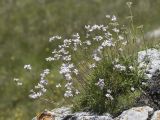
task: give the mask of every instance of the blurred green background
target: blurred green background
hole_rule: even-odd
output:
[[[56,45],[55,43],[50,44],[47,39],[53,35],[62,35],[66,37],[70,36],[73,33],[78,33],[76,32],[84,33],[84,25],[89,24],[101,24],[105,23],[105,14],[113,14],[117,15],[122,23],[127,22],[126,18],[129,14],[129,11],[126,5],[127,0],[0,0],[0,96],[0,120],[29,120],[37,114],[45,109],[52,109],[57,106],[47,103],[45,104],[38,100],[32,100],[28,98],[29,91],[38,80],[40,72],[46,67],[52,68],[52,67],[56,69],[56,65],[51,65],[45,62],[44,58],[48,57],[49,53]],[[145,32],[152,30],[159,27],[160,23],[160,0],[132,0],[133,4],[134,22],[135,25],[138,26],[143,24]],[[32,73],[32,76],[24,71],[23,68],[24,64],[31,64],[34,68]],[[24,83],[24,86],[17,87],[13,80],[14,77],[20,77]],[[60,101],[61,97],[57,96],[51,91],[49,96],[53,96],[52,99]],[[58,79],[62,79],[55,73]],[[50,80],[54,83],[54,78]],[[55,89],[53,85],[53,91]],[[63,100],[61,104],[63,105]]]

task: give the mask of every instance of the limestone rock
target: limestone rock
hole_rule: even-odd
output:
[[[100,116],[87,112],[77,112],[72,114],[71,112],[71,108],[69,107],[60,107],[62,108],[58,108],[51,111],[46,111],[44,112],[40,115],[34,118],[33,120],[113,120],[110,114],[107,114]],[[39,116],[43,116],[42,117],[40,117],[44,119],[39,119]]]
[[[73,114],[75,115],[70,119],[73,120],[113,120],[110,114],[108,114],[100,116],[89,113],[81,112],[77,113]]]
[[[155,111],[151,119],[152,120],[160,120],[160,110],[156,111]]]
[[[149,116],[153,111],[153,108],[147,107],[149,106],[146,106],[142,107],[135,107],[125,111],[119,116],[113,120],[147,120]]]
[[[148,77],[150,79],[154,73],[158,70],[160,70],[160,51],[156,49],[152,48],[150,49],[148,49],[143,51],[139,51],[138,54],[138,59],[139,67],[140,69],[144,69],[146,77]]]

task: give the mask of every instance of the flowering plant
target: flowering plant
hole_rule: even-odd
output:
[[[73,101],[74,107],[75,109],[89,110],[94,112],[101,113],[108,111],[112,113],[116,113],[129,106],[132,105],[136,98],[140,96],[140,84],[142,76],[137,69],[137,64],[136,60],[138,48],[137,47],[137,42],[135,42],[136,38],[134,32],[134,27],[131,25],[131,28],[124,25],[120,25],[115,15],[106,15],[107,24],[103,25],[86,25],[85,28],[86,33],[81,35],[79,33],[73,34],[71,38],[64,38],[61,36],[54,36],[49,39],[49,43],[59,42],[60,44],[55,48],[53,50],[50,56],[46,58],[46,61],[53,63],[54,65],[58,63],[60,76],[61,75],[64,79],[63,83],[59,82],[54,87],[59,88],[64,87],[64,92],[63,94],[66,99],[71,97],[75,97],[76,105]],[[36,86],[32,89],[30,91],[29,97],[34,99],[39,98],[44,95],[47,91],[46,87],[48,84],[47,76],[51,73],[52,70],[47,68],[40,75],[40,79]],[[28,71],[33,70],[30,64],[23,66]],[[127,4],[130,9],[132,4]],[[131,18],[131,24],[133,25],[132,17]],[[22,86],[22,83],[18,84]],[[16,77],[16,81],[18,81]]]

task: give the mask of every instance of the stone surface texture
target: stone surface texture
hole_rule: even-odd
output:
[[[121,115],[114,119],[115,120],[147,120],[149,116],[149,115],[153,113],[153,109],[147,106],[143,106],[145,107],[138,107],[132,108],[123,112]]]
[[[152,120],[160,120],[160,110],[156,111],[155,111],[151,119]]]
[[[146,77],[151,78],[154,73],[158,70],[160,70],[160,51],[156,49],[152,48],[142,51],[139,51],[138,54],[138,59],[139,67],[140,69],[144,69],[146,73],[145,72],[146,76]]]
[[[70,107],[64,107],[52,110],[53,111],[46,111],[44,112],[52,115],[52,117],[45,117],[45,116],[40,119],[37,117],[36,117],[31,120],[160,120],[160,110],[158,110],[154,112],[152,108],[148,106],[144,106],[142,107],[134,107],[130,109],[123,112],[122,113],[122,114],[115,118],[112,118],[112,116],[110,114],[106,113],[105,114],[100,116],[87,112],[80,112],[72,113]]]

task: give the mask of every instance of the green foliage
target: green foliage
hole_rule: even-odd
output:
[[[89,83],[84,90],[84,91],[80,97],[76,98],[73,110],[78,110],[91,111],[96,113],[101,114],[105,112],[111,113],[114,115],[129,107],[134,105],[134,103],[141,93],[140,88],[142,77],[136,70],[130,70],[129,67],[133,63],[132,59],[129,59],[129,61],[125,59],[121,59],[121,62],[126,66],[126,70],[124,71],[119,71],[115,69],[114,68],[113,61],[106,59],[105,58],[95,70],[91,77],[90,78],[88,83]],[[101,91],[100,87],[94,84],[98,82],[99,78],[104,78],[105,87]],[[113,100],[106,97],[105,95],[107,94],[107,90],[111,90],[111,94],[113,98]],[[135,90],[133,91],[131,90],[132,86]]]

